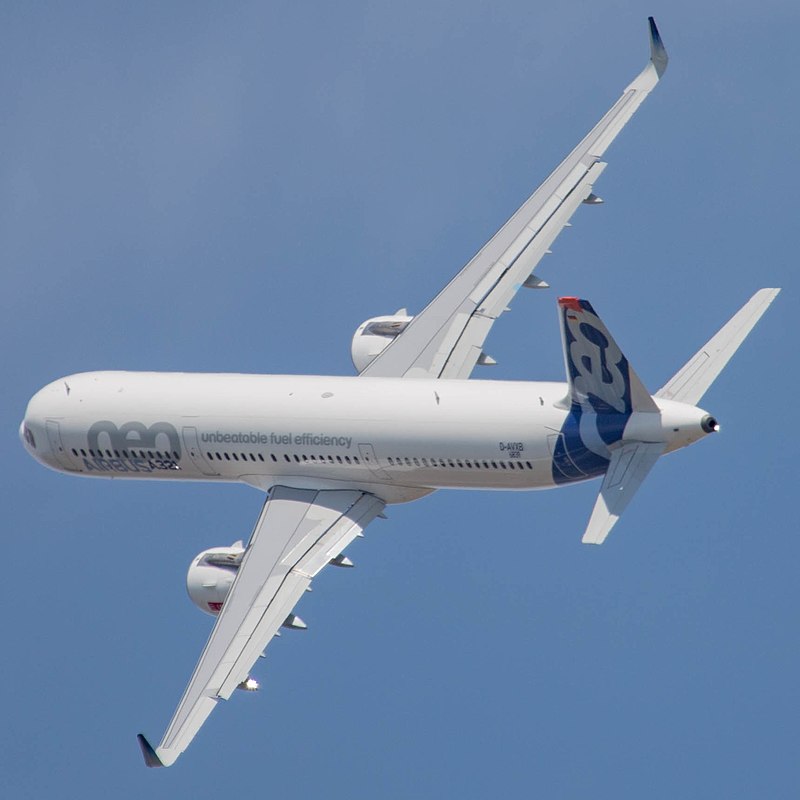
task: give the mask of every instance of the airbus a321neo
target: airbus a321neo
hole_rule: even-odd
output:
[[[186,582],[192,601],[217,619],[185,691],[157,748],[138,735],[147,766],[169,766],[185,750],[216,705],[237,690],[258,687],[249,671],[281,627],[305,628],[293,608],[325,565],[351,566],[343,551],[388,504],[407,502],[444,488],[531,490],[559,487],[594,478],[603,480],[582,541],[601,544],[658,458],[719,430],[716,420],[696,405],[774,298],[778,289],[761,289],[684,367],[652,396],[644,386],[590,302],[566,296],[558,300],[567,382],[468,381],[474,366],[492,362],[482,349],[489,330],[521,287],[546,288],[533,271],[579,206],[599,202],[592,189],[605,167],[602,155],[663,75],[668,60],[656,26],[650,18],[650,61],[599,122],[496,234],[416,317],[404,312],[368,320],[357,329],[351,346],[358,377],[112,372],[79,373],[49,383],[30,400],[20,432],[25,447],[36,460],[57,471],[86,477],[244,482],[268,494],[248,542],[205,550],[192,561]]]

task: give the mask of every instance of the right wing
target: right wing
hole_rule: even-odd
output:
[[[384,508],[384,501],[358,490],[307,490],[276,486],[271,491],[252,534],[236,577],[186,690],[159,745],[154,749],[141,733],[139,741],[147,766],[170,766],[190,743],[220,699],[227,700],[239,684],[247,679],[249,671],[288,616],[316,574],[345,548]]]
[[[468,378],[483,351],[483,344],[494,322],[523,285],[535,286],[534,269],[582,202],[600,202],[592,194],[592,187],[606,165],[600,158],[659,80],[667,65],[667,55],[652,16],[649,20],[651,57],[646,67],[625,90],[622,96],[579,144],[468,264],[449,283],[360,374],[372,377],[448,378]]]

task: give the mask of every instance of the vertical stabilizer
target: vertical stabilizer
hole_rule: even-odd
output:
[[[658,413],[659,409],[604,324],[588,301],[572,297],[563,297],[558,299],[565,361],[569,391],[565,404],[584,413],[629,415],[635,411]]]

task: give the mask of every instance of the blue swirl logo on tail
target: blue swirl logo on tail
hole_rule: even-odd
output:
[[[569,390],[566,400],[569,404],[569,412],[553,449],[553,480],[559,484],[582,480],[604,474],[610,461],[609,446],[620,440],[632,412],[630,369],[627,360],[589,302],[576,298],[559,298],[559,307]]]

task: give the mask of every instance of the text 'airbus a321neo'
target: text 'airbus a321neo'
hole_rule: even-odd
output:
[[[654,396],[648,392],[589,301],[565,296],[558,301],[567,382],[467,381],[477,363],[492,363],[482,350],[488,332],[521,287],[544,288],[534,269],[581,203],[599,203],[592,188],[605,167],[602,155],[664,73],[668,59],[655,24],[650,20],[650,61],[601,120],[484,247],[419,314],[376,317],[358,327],[351,351],[358,377],[112,372],[75,374],[46,385],[30,400],[20,434],[31,456],[54,470],[87,477],[244,482],[268,493],[249,541],[203,551],[191,563],[186,583],[193,602],[217,619],[186,689],[157,748],[138,736],[147,766],[169,766],[186,749],[219,700],[258,685],[249,672],[279,629],[306,627],[292,610],[317,573],[326,565],[351,566],[343,550],[388,504],[410,501],[442,488],[547,489],[600,477],[603,483],[582,541],[601,544],[660,455],[688,446],[719,429],[716,420],[696,405],[777,294],[778,289],[762,289]]]

